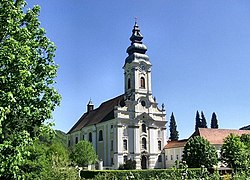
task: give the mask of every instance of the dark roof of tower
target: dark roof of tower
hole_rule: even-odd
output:
[[[125,61],[125,65],[127,63],[131,63],[134,59],[138,58],[143,59],[146,61],[149,61],[149,59],[147,55],[145,54],[147,50],[147,48],[143,43],[142,41],[143,37],[140,31],[138,24],[135,21],[135,24],[133,28],[131,37],[130,38],[131,44],[127,49],[128,56]]]
[[[113,119],[114,119],[115,116],[114,115],[115,106],[120,106],[124,101],[124,96],[123,94],[107,101],[102,103],[99,107],[89,112],[84,113],[80,118],[69,131],[67,134],[69,134],[73,132],[81,130],[84,127],[97,124],[103,122]]]

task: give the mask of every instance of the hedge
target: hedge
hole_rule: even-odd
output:
[[[83,171],[81,173],[81,177],[84,179],[109,180],[110,179],[114,180],[139,179],[137,180],[144,179],[152,179],[150,180],[157,179],[172,179],[170,180],[179,179],[190,179],[207,178],[211,177],[211,179],[218,179],[215,177],[219,177],[217,173],[211,174],[205,169],[204,168],[200,168],[178,169],[174,168],[172,169],[164,169],[132,170],[103,170]]]

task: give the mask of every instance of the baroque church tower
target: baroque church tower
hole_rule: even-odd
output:
[[[164,168],[165,166],[163,148],[166,143],[166,116],[164,108],[159,109],[156,100],[152,95],[151,78],[151,65],[149,58],[146,54],[147,48],[142,42],[143,38],[138,25],[135,22],[130,39],[131,44],[127,49],[128,55],[123,66],[124,72],[124,76],[125,92],[121,95],[104,102],[96,109],[91,101],[88,103],[87,110],[69,131],[68,134],[68,143],[70,147],[75,144],[80,140],[88,140],[93,144],[98,156],[103,162],[103,166],[112,169],[118,169],[119,165],[123,164],[130,159],[136,161],[136,169],[141,169]]]

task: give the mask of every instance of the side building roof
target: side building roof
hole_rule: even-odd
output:
[[[184,147],[188,140],[189,139],[181,139],[183,140],[169,141],[168,141],[164,148],[164,149],[168,149],[175,148]]]
[[[73,132],[81,130],[84,127],[96,124],[107,121],[113,119],[114,119],[114,114],[115,106],[117,106],[121,104],[119,103],[124,103],[124,96],[123,94],[114,98],[104,102],[97,108],[89,112],[84,113],[80,118],[73,126],[69,131],[67,134],[69,134]]]
[[[196,136],[200,136],[207,140],[212,144],[222,145],[224,143],[224,139],[231,134],[242,136],[240,135],[245,134],[249,134],[250,136],[250,130],[241,130],[227,129],[223,129],[205,128],[198,128],[198,130],[190,137]]]

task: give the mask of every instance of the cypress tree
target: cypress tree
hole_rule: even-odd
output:
[[[170,119],[170,126],[169,124],[170,130],[170,138],[168,139],[174,140],[178,140],[179,138],[179,132],[177,131],[177,127],[175,119],[173,112],[172,113]]]
[[[207,128],[207,124],[206,119],[204,115],[203,111],[201,111],[201,126],[199,127],[203,128]]]
[[[213,112],[211,120],[211,128],[217,128],[218,130],[218,122],[217,117],[215,113],[216,112]]]
[[[196,122],[195,126],[195,130],[198,130],[199,127],[201,127],[201,120],[199,112],[197,110],[196,115],[196,117],[195,122]]]

